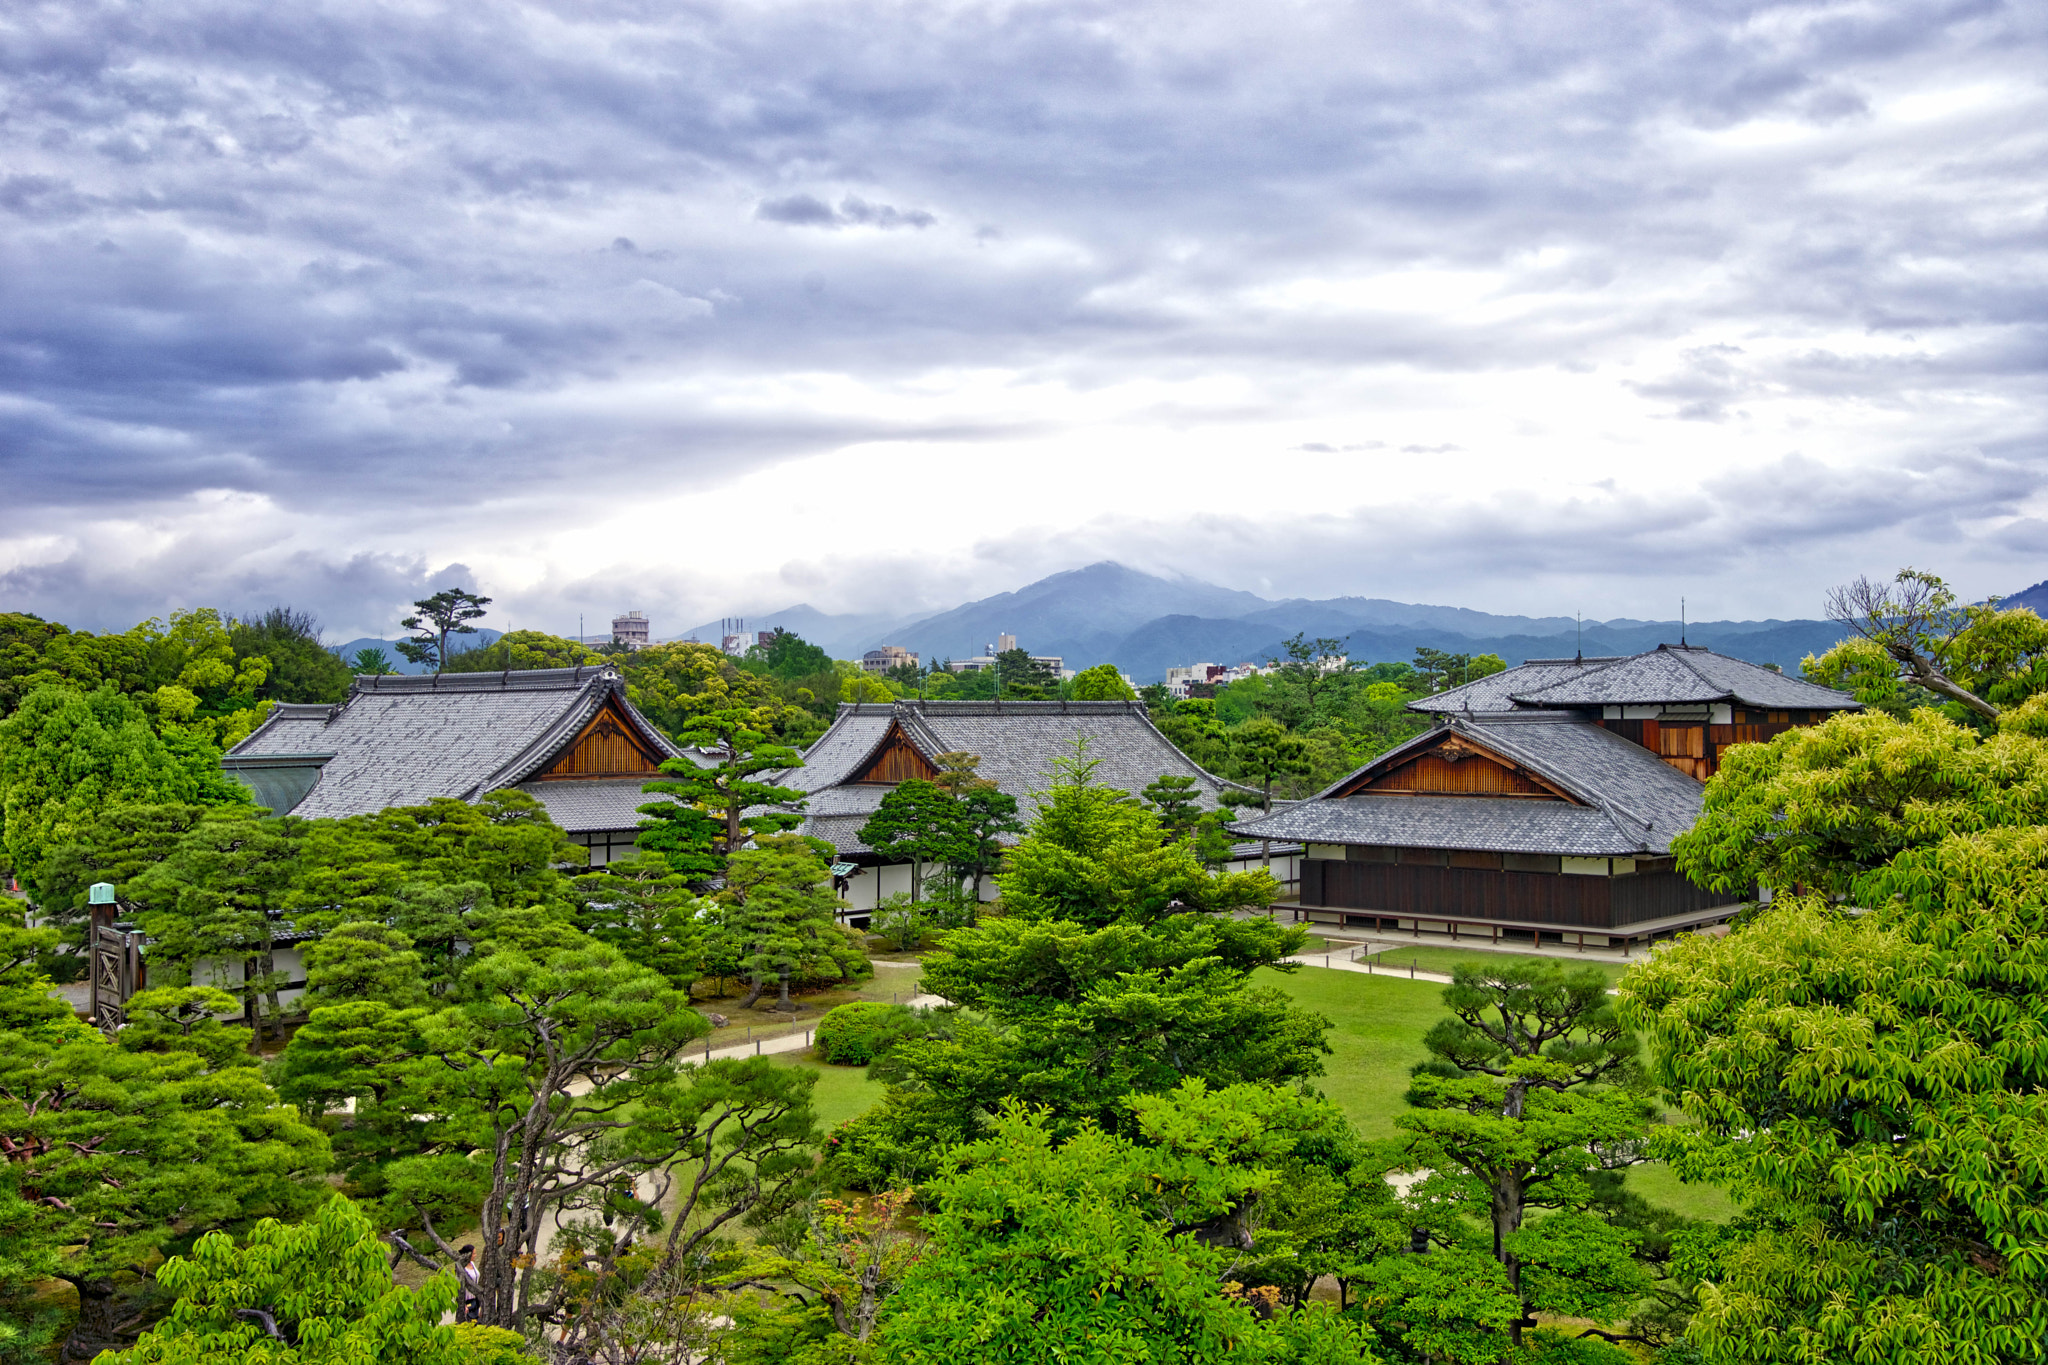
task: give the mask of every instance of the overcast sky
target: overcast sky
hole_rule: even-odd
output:
[[[1914,563],[1981,595],[2048,579],[2048,6],[1947,0],[1852,3],[1250,3],[836,4],[591,0],[554,4],[10,0],[0,30],[0,604],[103,630],[182,606],[306,605],[339,637],[392,633],[405,600],[456,582],[497,598],[490,624],[562,631],[638,606],[662,636],[727,613],[936,609],[1104,557],[1277,596],[1371,595],[1511,612],[1704,617],[1815,616],[1829,584]]]

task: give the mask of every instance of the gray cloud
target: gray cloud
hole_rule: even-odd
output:
[[[0,480],[11,508],[70,533],[109,516],[150,518],[216,492],[257,499],[308,529],[210,574],[205,540],[111,576],[62,558],[0,576],[0,593],[60,614],[143,609],[173,573],[191,590],[404,601],[434,557],[358,546],[502,537],[510,502],[532,527],[869,441],[1006,441],[1020,423],[937,405],[754,400],[816,373],[900,397],[934,373],[987,368],[1064,389],[1231,374],[1249,394],[1222,421],[1273,418],[1370,373],[1473,382],[1532,368],[1615,375],[1615,403],[1738,435],[1759,404],[1803,404],[1812,421],[1876,410],[1898,422],[1865,479],[1777,467],[1763,488],[1445,513],[1411,503],[1332,521],[1326,558],[1288,565],[1291,532],[1228,519],[1160,529],[1079,504],[1073,525],[1034,533],[1040,546],[1142,557],[1229,579],[1243,551],[1266,577],[1324,593],[1403,571],[1346,544],[1411,547],[1483,594],[1494,572],[1640,576],[1645,558],[1743,579],[1745,555],[1822,556],[1819,545],[1930,545],[2007,574],[2038,551],[2048,297],[2039,269],[2048,148],[2038,101],[2000,94],[1966,122],[1897,114],[1902,98],[1931,91],[2034,90],[2048,47],[2041,14],[1984,0],[1911,0],[1861,11],[1801,0],[1652,5],[1305,6],[1282,23],[1242,7],[1059,0],[1032,8],[586,4],[401,9],[343,0],[281,8],[231,0],[24,0],[0,27]],[[1499,274],[1511,320],[1387,303],[1324,316],[1263,302],[1270,291],[1409,267]],[[991,549],[987,573],[1065,565],[1055,554]],[[816,556],[764,540],[761,577]],[[920,592],[876,554],[873,592]],[[1356,413],[1302,452],[1382,449],[1340,439]],[[1751,124],[1777,130],[1768,154],[1727,141]],[[1458,445],[1403,436],[1384,449],[1441,456]]]

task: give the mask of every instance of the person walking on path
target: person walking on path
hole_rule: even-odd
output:
[[[478,1319],[480,1307],[480,1275],[473,1245],[465,1245],[458,1250],[463,1259],[458,1272],[460,1281],[459,1285],[457,1322],[473,1322]]]

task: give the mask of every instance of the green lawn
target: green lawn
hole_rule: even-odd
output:
[[[1442,1014],[1440,984],[1367,976],[1343,971],[1305,968],[1290,974],[1265,970],[1257,974],[1258,984],[1274,986],[1333,1022],[1327,1037],[1333,1052],[1326,1060],[1327,1073],[1316,1083],[1365,1138],[1376,1140],[1396,1136],[1391,1117],[1403,1108],[1410,1068],[1426,1056],[1419,1039]]]
[[[1443,1014],[1440,984],[1308,967],[1291,975],[1268,971],[1260,973],[1260,983],[1273,985],[1333,1022],[1326,1036],[1333,1050],[1326,1060],[1327,1071],[1317,1084],[1368,1141],[1396,1138],[1395,1116],[1404,1110],[1410,1068],[1426,1056],[1419,1039]],[[1627,1175],[1627,1186],[1650,1201],[1693,1217],[1725,1222],[1735,1211],[1731,1200],[1717,1187],[1681,1184],[1667,1167],[1658,1162],[1634,1168]]]
[[[1627,964],[1579,958],[1575,955],[1560,957],[1491,952],[1478,952],[1438,946],[1422,946],[1398,949],[1374,956],[1375,963],[1382,968],[1405,971],[1411,962],[1418,970],[1449,976],[1456,964],[1474,962],[1482,965],[1509,962],[1551,962],[1566,968],[1592,966],[1606,974],[1610,982],[1617,981],[1627,969]]]
[[[818,1114],[821,1129],[828,1131],[843,1122],[863,1112],[881,1097],[885,1086],[869,1079],[865,1067],[831,1065],[817,1061],[808,1051],[777,1055],[776,1064],[808,1069],[818,1074],[819,1079],[813,1093],[813,1105]]]

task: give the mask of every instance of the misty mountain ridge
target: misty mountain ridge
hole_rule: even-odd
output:
[[[746,621],[748,631],[789,628],[837,657],[857,659],[867,650],[891,643],[916,651],[928,664],[977,656],[1006,633],[1035,655],[1059,655],[1073,669],[1110,662],[1141,684],[1161,680],[1167,667],[1197,663],[1261,662],[1282,654],[1283,642],[1295,633],[1340,639],[1351,658],[1363,662],[1410,660],[1417,646],[1463,653],[1498,653],[1511,664],[1532,658],[1635,653],[1682,639],[1757,663],[1775,663],[1794,673],[1807,653],[1821,653],[1841,638],[1841,627],[1822,620],[1680,622],[1620,618],[1580,623],[1568,616],[1527,617],[1361,596],[1273,599],[1192,579],[1161,577],[1106,560],[928,616],[832,615],[803,604]],[[717,640],[716,623],[693,631],[698,639]]]

